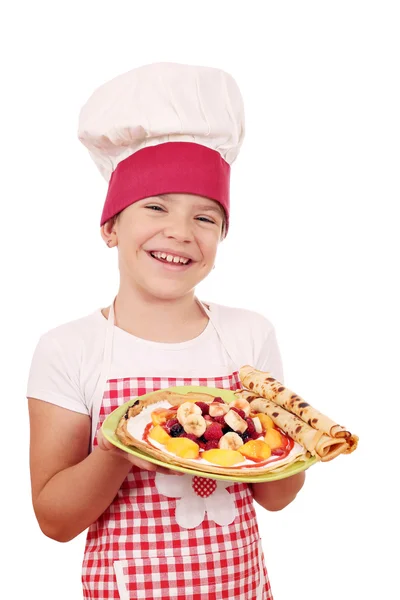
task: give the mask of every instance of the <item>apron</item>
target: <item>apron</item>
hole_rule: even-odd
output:
[[[248,484],[214,480],[191,475],[173,476],[143,470],[133,465],[112,503],[88,530],[83,562],[82,577],[84,599],[107,600],[111,599],[132,600],[136,599],[221,600],[273,600],[263,554],[251,489]],[[114,410],[131,399],[163,388],[180,385],[198,385],[235,390],[241,387],[238,370],[209,309],[196,298],[201,308],[205,311],[234,367],[215,367],[216,376],[206,378],[186,377],[125,377],[121,379],[108,379],[111,365],[114,328],[114,302],[110,309],[106,333],[103,362],[99,384],[102,388],[97,405],[93,406],[92,420],[94,424],[93,445],[97,445],[96,434],[106,417]]]

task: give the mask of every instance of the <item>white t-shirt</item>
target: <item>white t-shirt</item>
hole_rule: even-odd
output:
[[[101,372],[107,321],[100,309],[85,317],[62,325],[49,331],[40,338],[32,360],[27,389],[27,396],[49,402],[83,414],[92,415],[92,408],[96,400],[94,396]],[[117,327],[114,328],[111,366],[108,378],[139,377],[202,377],[209,378],[221,376],[232,363],[210,319],[207,326],[199,336],[191,340],[177,343],[162,343],[141,339]],[[235,361],[237,371],[242,366],[248,364],[261,370],[271,372],[273,377],[283,383],[283,373],[281,357],[276,338],[274,327],[268,319],[253,311],[225,306],[207,302],[214,321],[224,340],[230,355]]]

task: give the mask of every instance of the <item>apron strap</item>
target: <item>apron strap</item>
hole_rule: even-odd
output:
[[[93,447],[93,443],[97,429],[99,413],[103,398],[104,391],[111,369],[115,316],[114,309],[115,297],[109,309],[109,315],[107,320],[106,331],[100,376],[93,396],[94,400],[91,412],[92,423],[91,440],[91,447]]]
[[[234,356],[234,352],[233,348],[235,347],[234,338],[230,339],[228,331],[225,331],[221,324],[216,317],[212,312],[211,307],[212,303],[202,303],[196,296],[195,299],[199,305],[204,311],[209,318],[219,338],[222,345],[231,361],[233,370],[239,372],[241,361]]]

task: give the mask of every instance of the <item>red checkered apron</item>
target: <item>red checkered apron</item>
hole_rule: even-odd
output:
[[[231,524],[220,526],[206,516],[199,526],[189,529],[181,527],[175,519],[176,499],[167,497],[159,493],[155,484],[155,473],[133,466],[112,503],[95,523],[90,526],[86,542],[82,576],[84,598],[102,600],[114,599],[131,600],[135,599],[224,600],[273,600],[269,583],[250,486],[244,483],[233,483],[225,489],[231,494],[236,505],[236,516]],[[184,377],[186,378],[134,377],[106,380],[95,433],[109,414],[118,407],[132,398],[163,388],[180,385],[198,385],[236,390],[241,387],[237,370],[229,374],[207,378]],[[105,348],[105,358],[102,372],[108,371],[111,361],[114,314],[111,309]],[[210,482],[205,478],[197,478],[197,482]],[[211,313],[201,304],[212,322]]]

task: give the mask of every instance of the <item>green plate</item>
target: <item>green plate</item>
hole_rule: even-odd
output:
[[[125,413],[129,405],[131,405],[134,399],[133,397],[130,401],[122,405],[112,412],[104,421],[102,427],[102,432],[105,438],[114,445],[132,455],[169,469],[186,473],[214,479],[238,482],[254,483],[258,483],[283,479],[289,477],[307,469],[317,461],[316,456],[302,461],[296,461],[280,471],[275,473],[271,472],[267,472],[263,474],[244,476],[229,476],[217,474],[167,463],[153,457],[141,450],[127,446],[120,442],[114,433],[121,418]],[[216,388],[200,386],[178,386],[168,388],[168,390],[179,393],[196,392],[207,393],[212,395],[221,397],[227,403],[231,402],[235,397],[233,391]],[[152,392],[141,397],[149,397],[156,392]]]

